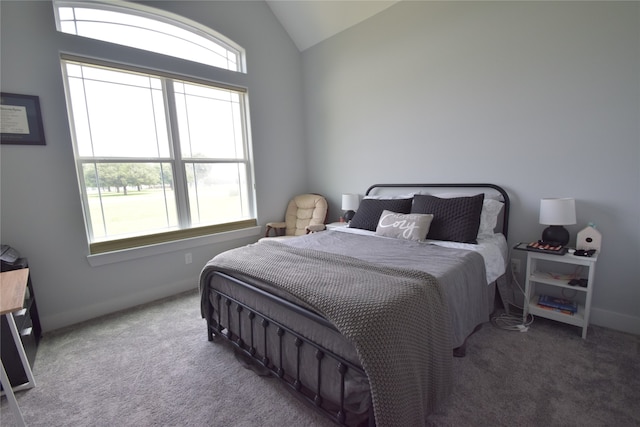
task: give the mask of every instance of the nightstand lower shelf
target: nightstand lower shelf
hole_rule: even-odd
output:
[[[578,310],[575,314],[571,315],[548,309],[543,308],[538,305],[539,294],[534,294],[529,301],[529,313],[538,316],[580,327],[585,327],[585,318],[584,320],[585,309],[584,305],[578,304]]]

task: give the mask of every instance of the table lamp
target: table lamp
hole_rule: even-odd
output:
[[[345,211],[343,216],[344,220],[348,223],[352,219],[355,214],[355,210],[357,210],[359,206],[359,194],[342,194],[342,204],[341,206],[343,211]]]
[[[556,242],[564,247],[569,242],[570,236],[568,230],[562,226],[576,224],[575,200],[572,198],[543,198],[540,203],[539,223],[548,226],[543,232],[542,237],[542,241],[549,242]]]

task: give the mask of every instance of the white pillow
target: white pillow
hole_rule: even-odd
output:
[[[481,213],[480,224],[478,232],[478,237],[485,236],[490,236],[494,234],[494,230],[496,226],[498,216],[503,206],[503,203],[493,199],[484,199],[483,203],[483,207]]]
[[[408,240],[421,241],[425,240],[429,230],[433,218],[433,214],[400,214],[387,210],[383,210],[376,229],[376,234],[381,236],[390,237]]]
[[[419,194],[419,192],[415,192],[417,193],[410,193],[398,195],[368,195],[364,196],[364,199],[412,199],[415,194]]]

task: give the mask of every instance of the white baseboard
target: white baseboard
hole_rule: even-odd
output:
[[[590,323],[596,325],[620,331],[637,335],[640,335],[640,317],[622,314],[598,308],[592,307],[590,317]]]
[[[182,281],[165,285],[161,287],[155,287],[133,295],[129,294],[125,296],[96,304],[88,306],[78,307],[78,309],[56,314],[52,316],[41,317],[41,324],[48,327],[42,332],[47,332],[105,315],[171,296],[190,290],[197,290],[198,277],[192,277]]]

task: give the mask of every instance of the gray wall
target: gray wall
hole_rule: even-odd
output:
[[[544,228],[536,222],[540,197],[569,196],[577,198],[578,225],[569,227],[573,235],[589,221],[594,221],[602,232],[605,246],[596,270],[593,322],[640,333],[640,286],[635,267],[640,259],[640,83],[639,3],[463,2],[402,2],[363,23],[300,54],[264,2],[157,2],[148,4],[175,12],[214,28],[247,49],[249,74],[237,80],[249,88],[260,223],[279,218],[290,195],[305,191],[321,192],[329,197],[334,220],[340,211],[338,201],[342,192],[362,192],[374,182],[494,182],[507,188],[513,200],[511,243],[536,239]],[[13,245],[29,257],[44,327],[48,330],[195,287],[201,266],[217,252],[255,240],[255,234],[204,245],[199,241],[186,241],[150,255],[95,267],[89,265],[60,72],[59,51],[123,60],[140,53],[56,33],[50,2],[16,2],[0,1],[1,91],[40,96],[47,142],[46,147],[1,146],[0,151],[0,230],[2,242]],[[215,79],[217,72],[145,54],[149,63]],[[186,251],[193,253],[193,265],[183,263]]]
[[[0,4],[1,22],[1,91],[40,96],[47,146],[2,145],[0,152],[1,162],[1,241],[17,248],[29,261],[44,330],[49,330],[189,289],[196,289],[199,272],[206,261],[220,251],[256,240],[258,235],[229,236],[229,240],[211,243],[197,239],[166,246],[148,256],[136,257],[130,253],[119,254],[123,261],[95,267],[90,266],[87,259],[88,250],[78,190],[60,69],[59,52],[84,54],[111,60],[137,62],[140,58],[158,68],[166,68],[215,80],[221,71],[108,44],[56,33],[52,4],[47,1],[12,2],[3,0]],[[307,190],[302,108],[301,55],[265,2],[158,2],[149,4],[186,16],[218,31],[243,46],[247,52],[248,75],[232,77],[234,81],[249,88],[259,221],[282,220],[286,204],[290,196]],[[192,252],[193,264],[185,265],[185,252]]]
[[[412,2],[404,1],[303,53],[303,74],[311,185],[333,196],[333,213],[339,212],[338,197],[342,192],[363,192],[371,184],[379,182],[490,182],[505,186],[513,201],[510,244],[538,239],[543,228],[538,222],[539,199],[545,197],[576,197],[578,225],[568,227],[575,243],[575,233],[592,220],[603,234],[603,251],[597,264],[592,319],[594,323],[640,334],[640,281],[637,270],[640,256],[640,4],[634,2]]]

